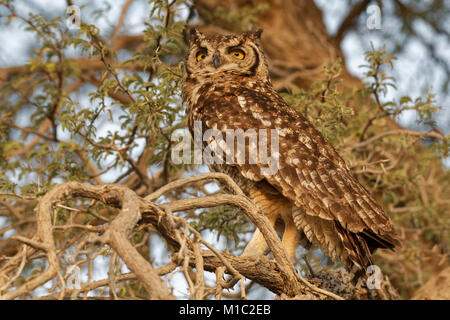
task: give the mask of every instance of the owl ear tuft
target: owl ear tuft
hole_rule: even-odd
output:
[[[257,41],[261,40],[261,35],[263,31],[263,29],[259,29],[256,31],[248,31],[244,33],[244,37],[246,37],[250,38],[255,41]]]
[[[258,29],[258,30],[254,32],[254,36],[258,39],[260,40],[261,38],[262,32],[263,34],[263,29]]]
[[[190,38],[190,42],[193,42],[198,39],[202,37],[203,35],[199,30],[195,28],[191,28],[189,32]]]

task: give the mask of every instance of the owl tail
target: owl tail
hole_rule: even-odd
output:
[[[374,265],[372,258],[372,254],[379,248],[387,248],[393,250],[395,246],[399,246],[400,242],[391,235],[387,235],[379,236],[369,230],[364,230],[363,232],[355,233],[345,229],[336,221],[336,228],[342,241],[346,254],[340,257],[347,270],[355,274],[354,280],[356,280],[361,277],[365,277],[367,274],[367,270],[369,266]]]
[[[371,255],[372,253],[368,245],[363,236],[359,233],[354,233],[347,230],[341,227],[339,223],[336,223],[336,229],[342,242],[344,249],[344,254],[339,257],[345,266],[348,271],[353,272],[357,272],[361,275],[365,273],[367,269],[370,265],[373,265],[373,261]]]
[[[338,221],[322,219],[320,217],[309,215],[300,209],[295,207],[293,211],[293,219],[297,229],[303,232],[309,242],[320,248],[322,252],[334,261],[339,258],[347,270],[357,276],[353,279],[357,279],[361,276],[366,275],[367,268],[374,264],[372,258],[372,253],[378,248],[387,248],[392,249],[399,244],[399,241],[389,234],[382,235],[378,235],[367,229],[362,232],[352,232],[342,227]]]

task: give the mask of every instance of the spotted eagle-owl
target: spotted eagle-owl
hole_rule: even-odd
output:
[[[200,123],[202,130],[215,129],[224,133],[228,130],[255,130],[256,134],[262,129],[276,129],[278,133],[278,166],[276,172],[261,171],[263,164],[236,161],[209,165],[212,170],[224,172],[233,178],[262,213],[266,215],[274,226],[279,218],[284,222],[283,245],[292,259],[298,244],[310,249],[312,244],[335,261],[338,257],[348,270],[363,272],[372,262],[371,255],[376,248],[393,248],[399,243],[395,236],[391,220],[364,187],[353,177],[346,164],[333,147],[307,119],[288,105],[274,89],[269,78],[268,66],[260,44],[261,30],[240,35],[208,36],[193,28],[190,33],[190,49],[186,59],[183,86],[183,98],[186,103],[189,128],[194,133],[194,123]],[[261,233],[257,229],[242,255],[256,255],[263,254],[267,246]],[[248,142],[245,150],[249,152]],[[222,145],[222,150],[228,150]]]

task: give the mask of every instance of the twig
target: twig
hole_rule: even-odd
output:
[[[25,245],[22,249],[22,259],[18,269],[15,276],[8,280],[8,282],[1,287],[0,288],[0,293],[8,288],[10,284],[14,282],[21,274],[25,266],[27,258],[26,249]]]
[[[346,146],[351,149],[361,148],[371,144],[375,141],[382,138],[390,135],[394,135],[401,134],[420,137],[431,137],[439,139],[444,140],[447,138],[441,134],[434,132],[423,132],[411,130],[400,129],[397,129],[393,130],[387,131],[376,135],[364,141]]]
[[[44,244],[38,241],[31,239],[18,235],[13,235],[11,238],[22,242],[36,249],[44,250],[44,251],[48,250],[48,247]]]
[[[192,183],[204,180],[219,179],[223,180],[237,195],[243,195],[242,191],[239,187],[228,175],[221,173],[207,173],[191,177],[179,179],[175,181],[169,183],[159,189],[151,194],[143,198],[148,201],[154,201],[165,193],[169,191],[183,186]]]

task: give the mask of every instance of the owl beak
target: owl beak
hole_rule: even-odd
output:
[[[223,62],[221,61],[220,56],[218,52],[217,52],[213,54],[212,61],[213,64],[216,69],[220,66],[221,66]]]

